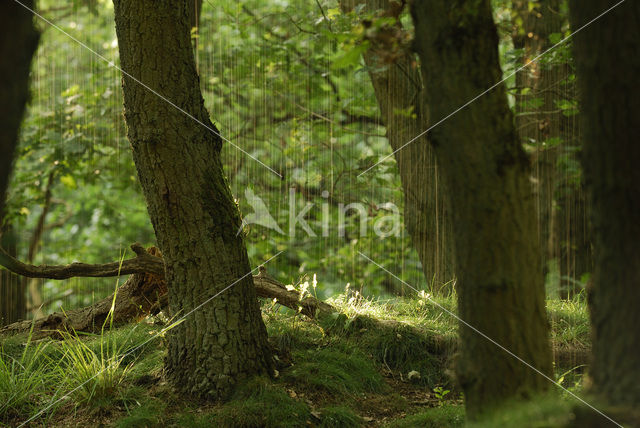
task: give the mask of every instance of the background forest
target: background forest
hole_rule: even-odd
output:
[[[419,289],[452,291],[453,269],[443,260],[427,279],[403,222],[396,235],[377,239],[373,226],[379,216],[402,215],[404,204],[402,188],[370,81],[362,59],[360,15],[340,13],[338,3],[323,6],[330,22],[313,2],[292,5],[267,2],[247,4],[216,2],[215,6],[204,2],[200,27],[195,34],[197,62],[207,109],[224,136],[283,175],[282,179],[227,143],[223,157],[231,189],[243,213],[252,213],[247,191],[262,199],[284,234],[255,224],[247,229],[247,247],[254,266],[286,247],[287,253],[276,261],[271,273],[284,283],[298,282],[300,275],[317,275],[321,297],[342,292],[347,282],[369,296],[408,294],[391,276],[359,259],[358,249]],[[17,252],[22,261],[31,256],[34,263],[56,264],[76,260],[95,264],[118,259],[133,241],[152,245],[155,240],[131,158],[122,113],[121,73],[61,32],[47,26],[33,65],[32,98],[25,120],[8,203],[7,222],[19,236]],[[554,222],[548,235],[547,291],[550,296],[583,289],[590,271],[586,225],[575,224],[586,217],[579,162],[575,154],[579,151],[578,109],[568,41],[540,58],[538,74],[553,81],[553,96],[515,82],[517,76],[524,81],[533,73],[529,68],[513,74],[521,65],[525,47],[513,47],[527,39],[522,21],[508,2],[496,2],[494,9],[501,36],[500,52],[507,85],[526,148],[540,160],[532,172],[538,191],[540,222]],[[81,29],[84,43],[109,60],[118,61],[117,43],[110,1],[90,9],[80,4],[59,9],[41,2],[40,9],[51,12],[50,20],[66,31]],[[73,279],[68,282],[44,281],[31,287],[40,303],[29,301],[27,306],[43,306],[44,313],[61,305],[82,306],[113,293],[113,281],[106,279]],[[294,237],[289,235],[289,189],[294,189],[297,215],[308,202],[316,205],[305,220],[318,236],[309,236],[299,224]],[[357,201],[367,206],[365,236],[360,235],[360,212],[346,212],[344,236],[339,236],[338,203],[346,205]],[[566,4],[555,22],[549,22],[546,36],[555,43],[568,34]],[[322,237],[322,205],[328,205],[330,234]],[[44,206],[48,210],[43,232],[37,230]],[[32,256],[27,253],[34,236],[40,239]],[[360,173],[383,158],[384,162],[359,177]],[[385,204],[395,204],[401,213],[388,212]],[[446,224],[448,212],[442,206],[439,214]],[[411,28],[410,16],[404,16],[403,26]]]
[[[516,405],[497,393],[494,401],[509,403],[487,415],[464,400],[476,394],[455,371],[459,323],[469,305],[485,301],[458,288],[461,268],[455,254],[495,251],[462,238],[456,229],[465,201],[448,203],[457,180],[488,158],[469,155],[456,174],[441,171],[453,163],[426,142],[445,138],[429,127],[463,104],[440,102],[436,90],[423,100],[421,70],[430,51],[416,44],[422,7],[382,1],[206,1],[189,3],[191,47],[206,112],[224,140],[220,157],[229,188],[242,216],[242,227],[232,233],[243,237],[251,269],[265,263],[269,278],[299,296],[332,305],[310,311],[260,293],[261,311],[276,359],[275,376],[244,382],[226,404],[188,400],[173,391],[165,378],[166,332],[174,318],[158,311],[117,329],[115,316],[99,321],[92,332],[65,331],[45,340],[34,331],[4,336],[0,351],[0,424],[11,426],[77,426],[92,423],[121,426],[463,426],[465,422],[486,426],[581,426],[582,416],[597,426],[634,425],[634,412],[601,413],[584,392],[592,344],[586,292],[596,265],[591,207],[580,159],[584,143],[582,107],[567,0],[492,0],[490,7],[497,34],[500,86],[512,115],[516,141],[530,161],[530,204],[522,210],[524,229],[532,218],[537,250],[521,260],[544,285],[554,365],[537,371],[548,379],[522,382],[535,393],[560,386],[553,395]],[[122,43],[116,33],[113,3],[105,0],[37,1],[35,27],[42,33],[31,64],[28,102],[20,130],[2,224],[2,246],[9,255],[30,265],[100,264],[136,258],[129,245],[138,241],[145,248],[158,245],[128,138],[123,106],[130,112],[123,89]],[[0,326],[90,306],[109,298],[129,277],[48,279],[23,276],[0,270]],[[503,315],[528,310],[542,294],[531,293],[526,309],[506,300]],[[483,61],[458,68],[472,77]],[[503,322],[476,309],[478,316],[497,326]],[[529,361],[528,350],[514,349],[516,359]],[[493,404],[489,387],[480,401]],[[480,360],[486,351],[470,347]],[[483,228],[477,240],[493,233]],[[601,3],[600,13],[614,5]],[[490,193],[489,203],[502,200]]]

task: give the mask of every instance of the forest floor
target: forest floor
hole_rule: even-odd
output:
[[[203,427],[307,427],[452,427],[463,426],[465,418],[462,395],[453,385],[448,373],[455,352],[456,321],[426,300],[394,300],[388,302],[338,298],[331,301],[346,316],[323,322],[324,326],[270,302],[263,303],[263,314],[278,363],[278,376],[274,379],[258,378],[240,386],[231,400],[223,405],[200,403],[176,394],[163,377],[165,339],[160,332],[165,325],[156,318],[96,335],[66,338],[62,341],[44,341],[27,344],[24,335],[3,339],[0,351],[0,426],[16,426],[47,408],[26,426]],[[558,383],[574,392],[580,392],[584,358],[590,346],[588,320],[584,304],[579,301],[548,303],[553,335]],[[522,420],[554,421],[558,423],[537,426],[560,426],[568,418],[570,402],[553,398],[549,403],[513,413],[518,415],[511,426],[524,426]],[[455,312],[454,299],[441,299],[439,304]],[[370,319],[383,321],[387,328],[371,328]],[[508,426],[503,417],[499,425]]]

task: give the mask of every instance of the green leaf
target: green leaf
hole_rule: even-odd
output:
[[[367,50],[369,46],[368,42],[364,42],[356,45],[347,50],[343,53],[333,62],[332,67],[334,69],[339,69],[359,65],[361,59],[361,55]]]
[[[67,188],[74,189],[77,187],[76,182],[73,176],[71,175],[65,175],[60,178],[60,182],[64,184]]]

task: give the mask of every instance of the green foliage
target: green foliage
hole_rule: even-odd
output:
[[[420,375],[420,382],[432,387],[438,384],[448,384],[449,380],[444,372],[447,349],[440,349],[440,345],[435,342],[433,337],[423,335],[411,328],[400,326],[381,332],[373,332],[363,337],[363,343],[369,348],[376,361],[402,373],[406,375],[410,372],[417,371]]]
[[[343,334],[353,336],[352,340],[357,342],[362,349],[366,349],[380,365],[400,372],[405,376],[414,371],[419,373],[419,377],[413,380],[427,386],[446,385],[450,382],[444,372],[445,362],[454,346],[457,324],[455,319],[441,310],[440,306],[455,313],[455,296],[433,298],[409,299],[397,299],[383,302],[355,297],[346,299],[343,295],[331,300],[342,312],[329,328],[336,333],[336,325],[340,325]],[[371,319],[382,321],[385,328],[380,329],[378,324],[372,329]]]
[[[462,408],[444,403],[449,385],[443,370],[457,333],[457,322],[437,305],[456,312],[455,296],[383,301],[369,296],[414,293],[356,255],[360,250],[416,287],[436,294],[441,284],[429,284],[403,227],[399,236],[380,239],[371,232],[374,223],[389,214],[384,205],[391,202],[402,210],[404,197],[395,163],[392,157],[361,178],[358,174],[391,153],[367,71],[387,68],[389,64],[365,65],[360,56],[375,33],[397,24],[394,18],[380,18],[361,9],[342,14],[336,1],[278,2],[223,0],[205,4],[198,36],[197,61],[206,106],[224,136],[284,175],[279,179],[226,143],[223,148],[225,173],[243,214],[252,212],[244,193],[250,187],[263,201],[283,231],[289,228],[289,189],[294,189],[296,211],[314,203],[306,219],[318,237],[309,237],[300,230],[291,238],[255,225],[246,228],[248,251],[254,265],[285,249],[271,273],[286,284],[318,275],[317,297],[328,298],[342,312],[321,327],[274,304],[264,310],[269,335],[281,354],[291,357],[294,366],[282,368],[279,381],[256,380],[241,388],[231,402],[197,416],[182,416],[179,426],[303,426],[313,419],[304,401],[290,397],[285,387],[293,385],[304,393],[328,396],[340,400],[320,408],[322,426],[357,426],[361,420],[348,407],[335,407],[360,395],[387,391],[378,370],[382,367],[406,376],[413,371],[420,373],[420,384],[434,388],[442,406],[406,418],[395,426],[459,426],[463,420]],[[122,114],[121,74],[57,31],[48,27],[33,67],[32,98],[24,121],[9,200],[8,221],[21,232],[19,255],[25,257],[29,235],[39,218],[50,173],[54,200],[46,224],[61,223],[44,231],[45,250],[36,263],[103,262],[119,259],[130,242],[153,243],[155,239],[130,154]],[[4,341],[0,359],[0,421],[33,412],[58,394],[57,385],[74,395],[79,413],[95,402],[122,404],[128,414],[118,422],[121,426],[158,426],[170,420],[164,401],[136,398],[153,394],[130,385],[161,379],[164,350],[160,339],[144,344],[158,329],[142,324],[85,337],[69,335],[60,344],[22,346],[15,340]],[[51,0],[38,2],[52,21],[113,62],[119,64],[111,2],[76,0],[68,11]],[[554,343],[583,350],[590,346],[589,325],[584,300],[548,302]],[[556,136],[526,143],[530,151],[558,150],[555,199],[575,193],[582,183],[579,142]],[[70,297],[51,299],[46,309],[87,305],[113,291],[112,280],[43,282],[40,288],[48,298],[72,289]],[[510,0],[493,0],[494,12],[499,27],[501,60],[506,78],[518,67],[525,51],[513,48],[513,31],[522,31],[522,21],[512,15]],[[565,119],[575,120],[578,108],[571,89],[576,75],[570,70],[557,88],[563,92],[553,105]],[[571,43],[565,43],[537,61],[543,71],[571,63]],[[359,202],[368,208],[364,217],[346,214],[344,236],[338,234],[339,205]],[[531,95],[521,106],[527,114],[543,105],[531,87],[508,91],[513,108],[517,95]],[[330,236],[322,236],[321,210],[327,207]],[[570,34],[566,25],[548,38],[553,45]],[[574,371],[561,376],[564,386],[575,386]],[[370,320],[391,321],[383,331],[375,330]],[[416,113],[400,109],[395,113],[408,119]],[[410,20],[405,12],[400,19],[410,33]],[[515,88],[515,75],[505,81],[507,88]],[[369,232],[358,236],[362,221]],[[361,24],[363,17],[372,21],[368,29]],[[349,283],[349,292],[336,296]]]
[[[315,323],[294,314],[287,316],[270,314],[267,324],[267,329],[269,336],[273,342],[275,342],[278,348],[283,351],[288,352],[292,349],[302,349],[315,348],[324,336],[323,330]]]
[[[65,381],[78,404],[109,405],[112,399],[125,401],[129,401],[131,392],[125,385],[125,379],[130,376],[135,361],[143,354],[151,348],[150,344],[156,331],[150,327],[144,328],[142,323],[130,328],[113,329],[113,305],[98,336],[89,341],[75,333],[62,332],[63,340],[59,346],[63,352],[62,363],[65,373]],[[136,369],[139,371],[158,361],[157,353],[146,364],[142,364]],[[112,303],[115,304],[115,295]]]
[[[450,392],[450,390],[445,389],[441,386],[436,386],[433,390],[435,398],[438,400],[440,405],[442,405],[444,399]]]

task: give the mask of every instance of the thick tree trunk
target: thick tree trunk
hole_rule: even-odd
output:
[[[190,394],[218,398],[226,397],[238,380],[256,373],[271,373],[273,363],[251,276],[247,254],[241,235],[236,234],[242,222],[223,174],[220,153],[222,142],[209,118],[200,91],[189,34],[189,1],[113,0],[122,69],[158,93],[158,95],[126,75],[123,79],[125,115],[134,158],[158,242],[165,259],[171,314],[188,316],[170,333],[166,366],[168,375],[176,387]],[[218,293],[222,294],[192,313],[197,306]]]
[[[640,335],[636,327],[640,324],[638,305],[640,298],[640,231],[640,145],[637,140],[640,133],[640,98],[638,94],[638,78],[640,71],[640,2],[626,1],[574,36],[574,52],[582,101],[581,110],[584,120],[583,166],[586,184],[592,199],[592,216],[594,231],[595,265],[592,290],[589,298],[593,336],[593,364],[590,371],[593,382],[593,391],[612,404],[640,408]],[[576,30],[618,2],[611,0],[583,0],[570,2],[571,25]]]
[[[29,92],[29,76],[32,57],[38,46],[39,34],[33,26],[33,15],[21,5],[13,1],[2,1],[0,5],[0,61],[0,124],[0,223],[4,213],[5,195],[11,170],[15,148],[18,141],[18,135]],[[22,2],[29,8],[34,8],[34,0],[26,0]]]
[[[444,202],[445,193],[434,154],[424,135],[394,155],[397,163],[405,197],[404,216],[405,225],[419,256],[427,282],[433,281],[436,287],[449,281],[455,277],[454,245],[451,224]],[[422,132],[426,122],[426,109],[420,71],[416,66],[414,54],[405,53],[392,64],[381,64],[381,54],[390,54],[383,46],[378,46],[374,40],[371,47],[363,56],[367,65],[381,114],[386,127],[388,140],[393,151],[397,150]],[[352,10],[356,5],[364,3],[367,11],[389,11],[389,0],[340,0],[343,10]]]
[[[546,375],[552,375],[552,358],[549,344],[533,197],[529,180],[529,161],[518,142],[503,86],[498,86],[433,129],[428,137],[435,149],[448,192],[453,217],[457,262],[459,314],[462,319]],[[414,2],[412,10],[416,33],[415,46],[421,59],[431,123],[436,123],[502,79],[497,48],[498,40],[489,0],[433,0]],[[460,327],[461,350],[456,372],[460,383],[464,390],[468,414],[472,419],[507,399],[546,389],[549,381],[462,323]]]

